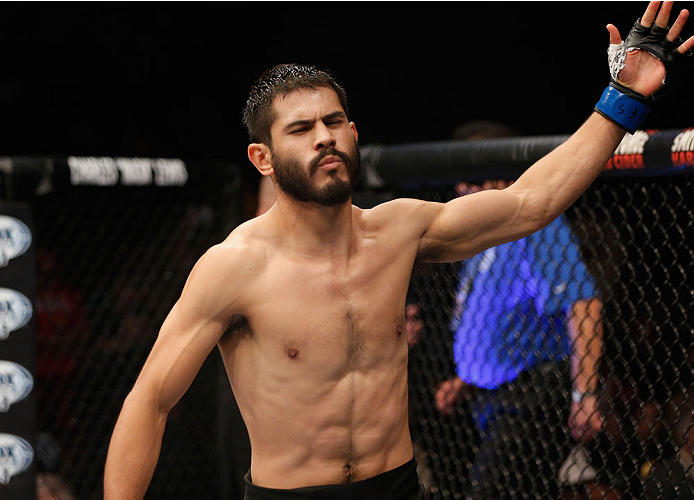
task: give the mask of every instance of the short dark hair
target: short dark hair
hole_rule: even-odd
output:
[[[302,89],[315,89],[323,87],[332,88],[336,93],[346,115],[349,116],[346,92],[328,71],[318,69],[314,66],[295,64],[281,64],[264,71],[251,88],[243,113],[243,122],[248,132],[250,141],[271,145],[270,129],[275,119],[272,108],[275,98],[286,95],[294,91]]]

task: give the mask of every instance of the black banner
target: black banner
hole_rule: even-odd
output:
[[[235,163],[222,159],[205,158],[188,161],[178,158],[118,157],[109,157],[71,156],[65,157],[15,156],[13,157],[0,157],[0,197],[13,200],[30,200],[35,196],[75,187],[92,186],[109,188],[116,187],[149,187],[169,189],[209,183],[217,184],[222,180],[232,181],[238,178],[239,169]]]
[[[0,202],[0,499],[31,500],[35,498],[36,468],[35,464],[36,404],[34,394],[35,354],[34,324],[35,284],[36,279],[33,227],[27,204]]]

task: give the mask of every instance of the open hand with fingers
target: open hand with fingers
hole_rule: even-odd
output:
[[[669,72],[680,68],[670,67],[693,62],[691,49],[694,45],[694,35],[685,42],[680,36],[689,16],[687,9],[681,11],[672,27],[668,28],[673,2],[667,2],[651,1],[643,17],[636,23],[627,37],[621,50],[625,51],[624,65],[615,72],[611,66],[612,78],[618,82],[645,97],[658,91],[665,80],[669,80]],[[623,43],[618,29],[610,23],[607,28],[610,33],[610,45],[619,45]]]
[[[673,1],[651,1],[642,18],[637,21],[624,41],[616,27],[612,24],[607,25],[610,38],[608,57],[612,81],[596,106],[596,111],[632,133],[641,125],[652,105],[654,93],[658,97],[664,94],[661,88],[665,85],[670,93],[675,89],[694,62],[692,51],[694,44],[694,35],[685,41],[680,36],[690,14],[686,9],[680,12],[672,27],[667,27],[673,5]]]

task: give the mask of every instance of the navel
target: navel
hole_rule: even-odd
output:
[[[348,462],[344,466],[344,483],[350,483],[354,481],[355,470],[353,464]]]

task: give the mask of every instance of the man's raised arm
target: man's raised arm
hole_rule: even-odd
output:
[[[104,481],[104,500],[126,500],[143,498],[150,482],[159,456],[161,444],[168,413],[189,387],[201,366],[228,326],[231,313],[229,306],[235,302],[234,291],[243,287],[235,287],[221,276],[232,276],[223,271],[230,266],[226,252],[216,247],[207,252],[200,260],[191,273],[180,297],[163,324],[156,342],[132,390],[126,399],[113,433],[106,462]]]
[[[616,27],[608,25],[610,40],[609,59],[612,81],[596,105],[595,111],[581,127],[564,143],[530,167],[512,186],[503,190],[490,190],[454,199],[448,203],[429,208],[431,222],[421,238],[419,255],[422,259],[431,262],[450,262],[465,259],[487,248],[526,236],[548,224],[568,208],[590,185],[601,172],[627,131],[634,132],[645,118],[651,104],[653,94],[660,90],[665,78],[666,85],[677,77],[682,67],[691,65],[694,36],[683,42],[679,37],[690,13],[684,9],[668,31],[667,26],[673,2],[664,2],[659,12],[660,2],[650,3],[643,17],[637,22],[624,43]]]

